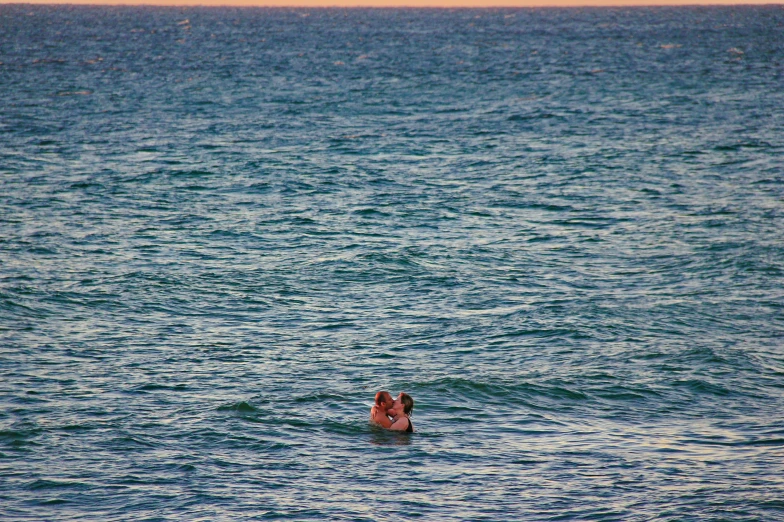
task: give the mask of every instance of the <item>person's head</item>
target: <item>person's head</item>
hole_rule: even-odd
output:
[[[398,397],[395,401],[392,410],[396,416],[402,413],[406,415],[410,415],[414,407],[414,402],[413,398],[409,395],[405,393],[401,392]]]
[[[381,409],[386,410],[392,407],[394,402],[392,398],[390,393],[386,391],[379,391],[375,397],[375,404]]]

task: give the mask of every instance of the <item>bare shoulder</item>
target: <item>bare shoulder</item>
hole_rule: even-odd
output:
[[[389,429],[397,431],[406,431],[409,427],[410,421],[407,417],[403,416],[393,422]],[[411,426],[413,430],[413,425],[411,425]]]
[[[383,414],[375,408],[371,411],[370,422],[385,428],[390,428],[392,423],[387,416]]]

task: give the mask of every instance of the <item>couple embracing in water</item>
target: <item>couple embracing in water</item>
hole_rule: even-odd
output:
[[[410,419],[410,416],[414,406],[414,400],[407,394],[401,392],[397,398],[393,400],[391,394],[386,391],[379,391],[375,397],[375,403],[371,409],[370,416],[370,422],[390,430],[413,433],[414,429]]]

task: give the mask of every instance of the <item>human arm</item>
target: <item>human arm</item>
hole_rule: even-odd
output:
[[[393,420],[389,429],[395,431],[405,431],[408,429],[410,422],[409,418],[405,415],[400,415]]]
[[[380,411],[380,409],[374,406],[371,413],[371,420],[384,428],[389,429],[392,425],[392,421],[388,418],[386,414]]]

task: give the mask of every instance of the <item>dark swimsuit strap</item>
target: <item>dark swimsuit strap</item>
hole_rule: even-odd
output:
[[[406,432],[411,433],[413,433],[413,426],[410,420],[410,418],[407,418],[408,422],[408,426],[406,430]]]

